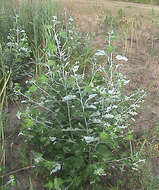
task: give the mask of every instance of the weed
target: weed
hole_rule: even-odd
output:
[[[30,86],[28,91],[23,95],[27,104],[27,111],[23,114],[25,119],[23,132],[27,142],[32,144],[37,148],[34,154],[34,163],[38,172],[43,170],[43,175],[48,179],[46,185],[49,189],[76,189],[74,188],[82,189],[86,186],[90,186],[93,190],[97,188],[104,189],[100,184],[102,178],[118,170],[124,171],[127,169],[137,170],[138,164],[138,155],[133,153],[132,146],[133,136],[131,131],[123,132],[129,126],[128,119],[132,119],[137,113],[137,108],[143,100],[140,92],[135,93],[130,95],[126,95],[124,90],[125,86],[128,82],[117,69],[113,64],[112,55],[113,48],[111,45],[113,37],[113,33],[109,33],[107,51],[108,52],[98,51],[92,59],[91,74],[81,73],[80,67],[81,65],[80,61],[76,61],[74,65],[71,62],[67,45],[67,37],[65,40],[66,44],[60,41],[63,40],[56,29],[59,26],[57,18],[52,21],[52,26],[49,27],[53,34],[53,38],[54,42],[52,46],[47,46],[47,53],[46,51],[47,62],[41,64],[43,68],[43,72],[35,79],[29,81]],[[107,62],[110,66],[102,67],[96,63],[97,56],[103,56],[107,57]],[[128,157],[125,151],[130,145],[130,152]],[[120,59],[128,60],[124,57],[120,56]]]
[[[144,162],[143,153],[150,158],[157,155],[153,153],[158,149],[157,140],[141,142],[140,148],[136,149],[133,135],[131,130],[129,130],[130,122],[137,114],[138,108],[142,102],[143,95],[140,91],[136,93],[128,94],[125,88],[129,81],[118,71],[118,66],[113,64],[113,52],[115,48],[112,45],[113,33],[109,33],[107,42],[106,51],[100,50],[94,55],[90,47],[89,36],[83,36],[74,26],[74,20],[66,14],[59,18],[54,5],[49,1],[45,4],[37,3],[39,4],[25,3],[17,9],[3,7],[0,18],[0,31],[0,40],[1,44],[0,51],[0,85],[0,96],[1,100],[0,107],[1,157],[0,164],[5,167],[5,150],[4,143],[5,139],[3,121],[2,115],[6,97],[13,91],[13,87],[16,92],[24,97],[23,103],[26,103],[27,111],[21,115],[24,117],[23,131],[19,134],[24,135],[26,142],[30,144],[33,149],[32,157],[30,163],[35,166],[35,173],[43,177],[45,188],[58,190],[63,189],[106,189],[118,190],[126,186],[125,174],[129,180],[128,188],[137,187],[141,187],[148,190],[157,189],[157,180],[147,171],[146,175],[143,175],[145,170],[140,169]],[[117,18],[111,12],[106,11],[105,25],[119,30],[125,38],[125,52],[128,53],[128,42],[129,38],[128,33],[130,33],[130,48],[133,48],[134,37],[136,41],[140,36],[135,32],[138,26],[137,19],[128,20],[123,9],[119,9]],[[1,181],[1,188],[7,189],[6,184],[16,185],[12,172],[8,182]],[[27,81],[28,92],[21,91],[17,91],[22,80]],[[30,67],[35,63],[36,70],[33,76],[30,72]],[[115,59],[127,61],[127,58],[118,55]],[[101,57],[106,60],[102,67],[98,61]],[[33,183],[31,178],[29,178],[30,190],[33,190]],[[33,167],[28,166],[14,172],[18,172]],[[20,113],[17,117],[21,117]]]
[[[8,39],[7,43],[3,43],[1,46],[0,57],[1,55],[1,71],[0,76],[1,74],[1,80],[3,80],[3,76],[7,75],[9,76],[8,81],[6,78],[7,83],[6,88],[6,94],[9,100],[13,99],[13,93],[14,89],[17,85],[18,84],[22,84],[22,81],[26,80],[25,79],[25,77],[29,75],[29,68],[31,64],[31,51],[29,46],[26,34],[19,24],[18,19],[18,15],[16,15],[15,20],[13,23],[13,27],[9,32],[7,38]]]
[[[110,29],[114,29],[117,25],[116,21],[115,16],[114,17],[109,9],[106,9],[105,12],[106,16],[104,20],[104,25],[111,27],[110,28]]]
[[[29,178],[30,184],[30,190],[34,190],[31,178]]]
[[[118,11],[119,18],[122,19],[126,16],[126,15],[123,9],[121,7]]]

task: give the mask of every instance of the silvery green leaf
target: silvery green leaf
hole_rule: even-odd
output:
[[[100,116],[100,112],[98,111],[96,112],[94,112],[91,116],[91,117],[95,117]]]
[[[106,174],[103,168],[98,168],[93,172],[97,175],[102,176],[106,176]]]
[[[114,33],[113,29],[112,31],[108,32],[108,35],[113,35]]]
[[[56,21],[57,20],[57,16],[53,16],[53,21]]]
[[[92,99],[98,95],[96,94],[93,94],[89,95],[89,96],[87,100],[86,100],[85,104]]]
[[[93,108],[91,109],[97,109],[97,107],[93,105],[86,105],[86,108],[91,108],[89,109]]]
[[[21,115],[22,113],[18,111],[16,115],[16,117],[20,120],[21,119]]]
[[[71,100],[76,99],[76,95],[69,95],[64,97],[63,97],[62,101],[67,101]]]
[[[22,103],[27,103],[27,101],[26,100],[22,100],[21,103],[24,104]]]
[[[60,109],[58,108],[56,109],[55,110],[56,113],[60,111]]]
[[[50,173],[50,175],[57,172],[59,170],[61,170],[61,164],[57,163],[56,164],[53,168]]]
[[[33,160],[37,163],[38,163],[43,160],[43,158],[39,156],[38,158],[38,156]]]
[[[134,118],[130,118],[135,122],[136,120]]]
[[[113,88],[112,90],[108,90],[108,93],[111,95],[115,94],[115,89]]]
[[[94,181],[90,181],[90,184],[92,184],[96,183],[95,179]]]
[[[62,129],[62,131],[66,131],[64,132],[69,131],[71,131],[69,132],[74,131],[81,131],[81,129],[77,128],[65,128],[67,129]]]
[[[71,16],[69,19],[70,22],[73,22],[74,20]]]
[[[96,51],[95,56],[102,56],[106,55],[105,51],[103,50],[97,50],[97,53]]]
[[[13,176],[9,181],[5,184],[6,186],[13,183],[15,180]]]
[[[95,97],[96,96],[98,95],[96,94],[93,94],[89,95],[89,99],[88,97],[89,100]]]
[[[65,65],[66,68],[69,63],[68,61]]]
[[[90,136],[84,136],[84,140],[85,140],[87,144],[94,142],[99,140],[99,138],[97,138]]]
[[[23,132],[19,132],[18,136],[22,135],[23,136],[24,136]]]
[[[129,111],[128,113],[133,116],[139,115],[138,114],[137,112]]]
[[[110,114],[107,114],[102,117],[109,119],[115,118],[114,117],[114,115]]]
[[[103,87],[102,86],[99,90],[99,91],[103,96],[106,92],[106,89]]]
[[[123,79],[124,86],[125,85],[126,85],[131,81],[129,80]]]
[[[118,55],[116,57],[117,60],[122,60],[127,62],[128,60],[129,59],[124,56]]]
[[[113,105],[112,108],[117,109],[119,107],[117,105]]]
[[[123,125],[118,127],[121,129],[125,129],[129,127],[127,126],[125,126]]]
[[[131,168],[135,171],[138,171],[138,168],[133,167]]]
[[[92,121],[94,123],[100,123],[103,122],[99,119],[94,118]]]
[[[146,160],[144,159],[138,159],[140,160],[136,163],[144,162],[144,164]]]
[[[132,97],[126,96],[125,96],[125,101],[131,100],[129,99]]]
[[[107,113],[111,111],[112,109],[112,107],[110,106],[108,107],[107,107],[106,111]]]
[[[49,137],[50,141],[54,142],[56,139],[56,137],[50,137],[52,136]]]
[[[73,72],[76,73],[78,71],[79,67],[80,66],[76,65],[73,67]]]

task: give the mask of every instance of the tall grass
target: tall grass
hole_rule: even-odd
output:
[[[6,89],[8,84],[9,78],[10,80],[11,73],[6,73],[5,70],[3,59],[2,55],[1,57],[0,55],[0,171],[2,171],[5,166],[5,138],[3,122],[3,109],[5,105],[6,95]],[[3,178],[0,182],[1,185],[1,181],[3,184]],[[0,50],[1,51],[1,48]],[[1,53],[0,54],[1,56]]]
[[[37,50],[43,48],[43,47],[45,43],[44,41],[45,29],[44,30],[45,25],[49,25],[51,22],[53,16],[57,15],[57,11],[60,7],[60,5],[55,3],[54,1],[47,1],[47,3],[43,3],[43,2],[39,0],[29,1],[23,1],[18,5],[19,1],[15,0],[16,1],[10,1],[9,3],[4,0],[1,0],[0,17],[0,40],[7,41],[7,34],[9,33],[9,29],[13,27],[13,18],[18,14],[20,19],[20,23],[21,25],[24,29],[27,34],[29,41],[30,44],[34,51],[32,52],[37,53]]]

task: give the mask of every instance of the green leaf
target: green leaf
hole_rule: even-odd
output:
[[[42,83],[47,82],[48,82],[48,79],[45,75],[41,74],[43,75],[39,75],[38,80],[37,78],[38,82]]]
[[[107,45],[106,50],[106,52],[110,53],[113,52],[114,48],[113,46],[109,45]]]
[[[46,51],[49,51],[52,55],[56,50],[56,44],[54,42],[50,41],[51,42],[48,42],[46,49]]]
[[[30,186],[30,190],[34,190],[31,178],[29,177]]]
[[[93,89],[91,86],[87,85],[87,87],[86,85],[83,92],[83,96],[87,96],[85,95],[92,93]]]
[[[0,51],[2,51],[2,46],[0,42]]]
[[[52,66],[56,66],[56,62],[53,60],[48,60],[48,65]]]
[[[61,178],[55,178],[54,181],[54,185],[56,190],[61,190],[61,187],[64,182]]]
[[[37,91],[37,87],[33,85],[33,87],[32,85],[29,89],[29,92],[33,93]]]
[[[49,30],[52,30],[52,25],[45,25],[45,28]]]
[[[50,190],[53,189],[54,189],[54,183],[51,181],[48,182],[48,183],[44,185],[44,187],[48,187]]]
[[[110,160],[114,158],[113,153],[112,154],[111,150],[108,149],[106,145],[100,144],[100,146],[99,144],[97,148],[97,152],[99,156],[100,157],[102,158],[100,159],[109,160]]]
[[[67,38],[67,33],[64,31],[60,31],[59,34],[59,36],[63,38]]]
[[[26,120],[25,118],[24,124],[27,128],[35,126],[34,125],[34,121],[28,118]]]
[[[128,134],[126,138],[126,139],[131,141],[132,140],[134,139],[133,134]]]
[[[104,141],[108,140],[108,136],[105,132],[101,132],[99,135],[100,140]]]
[[[68,78],[66,81],[66,83],[69,87],[73,87],[75,83],[75,82],[74,78],[70,78],[72,77]]]

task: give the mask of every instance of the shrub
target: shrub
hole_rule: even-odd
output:
[[[113,38],[113,34],[109,32],[109,44],[107,47],[107,52],[102,51],[98,51],[92,59],[90,71],[89,73],[82,72],[80,68],[81,63],[77,61],[73,64],[71,63],[70,56],[67,45],[61,41],[60,35],[56,30],[58,23],[58,19],[53,19],[52,26],[50,24],[49,29],[53,35],[53,44],[48,46],[45,56],[47,61],[45,63],[41,63],[42,69],[38,77],[28,81],[30,85],[29,90],[23,95],[26,99],[22,102],[27,102],[27,109],[23,115],[24,119],[23,132],[27,142],[34,145],[33,161],[36,167],[37,171],[43,174],[47,181],[46,186],[50,189],[82,189],[87,186],[93,189],[104,189],[100,184],[102,178],[113,175],[113,171],[125,171],[129,169],[137,170],[139,159],[136,153],[133,152],[132,147],[133,135],[129,129],[130,121],[137,114],[136,110],[140,105],[143,100],[143,95],[140,91],[127,95],[125,88],[129,81],[117,70],[118,66],[113,64],[111,42]],[[104,67],[97,63],[98,56],[105,56],[107,60]],[[121,55],[117,57],[121,60]],[[127,150],[130,145],[130,151]]]

